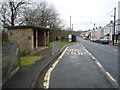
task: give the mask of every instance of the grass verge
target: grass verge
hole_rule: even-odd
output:
[[[58,43],[62,46],[69,44],[72,44],[74,42],[63,41],[60,41],[56,42],[50,42],[49,48],[50,46],[51,48],[53,43],[54,45]]]
[[[60,45],[63,46],[68,44],[72,44],[73,42],[61,41],[60,40]]]
[[[28,66],[34,64],[34,63],[42,58],[42,56],[24,56],[22,57],[21,58],[21,65],[24,66]]]

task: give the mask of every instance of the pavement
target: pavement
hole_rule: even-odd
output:
[[[27,67],[23,67],[11,78],[4,84],[2,88],[30,88],[32,83],[33,83],[35,77],[38,72],[42,71],[42,70],[44,67],[49,61],[52,57],[48,57],[50,56],[46,57],[45,57],[40,60],[33,65]]]
[[[49,64],[50,63],[59,55],[63,48],[62,48],[60,52],[56,53],[55,55],[51,55],[51,48],[48,48],[43,50],[39,52],[38,52],[35,54],[33,55],[39,55],[44,57],[42,59],[38,61],[34,64],[30,66],[25,67],[21,67],[19,71],[5,83],[2,87],[3,89],[6,88],[34,88],[35,86],[36,81],[39,76]]]

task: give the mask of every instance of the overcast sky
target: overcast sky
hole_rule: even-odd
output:
[[[113,20],[113,17],[110,16],[113,15],[114,11],[114,7],[117,7],[118,10],[118,3],[120,0],[47,0],[45,1],[49,2],[54,5],[54,6],[59,13],[62,19],[63,19],[67,26],[70,26],[70,15],[72,18],[72,22],[74,25],[74,30],[86,30],[91,29],[95,26],[93,24],[95,23],[97,27],[100,26],[104,26],[110,22],[110,20]],[[93,23],[90,23],[91,22]]]
[[[113,20],[113,17],[110,16],[114,14],[114,7],[116,7],[118,12],[118,3],[120,0],[45,0],[46,1],[53,5],[56,9],[60,15],[60,16],[63,20],[67,27],[70,27],[70,15],[72,19],[73,20],[71,20],[74,25],[74,29],[75,31],[80,30],[88,30],[93,28],[94,26],[94,22],[96,25],[96,27],[103,26],[104,26],[110,22],[110,20]],[[44,0],[34,0],[35,2],[44,1]],[[118,13],[117,11],[117,17],[115,18],[118,18]],[[90,23],[91,22],[93,23]]]

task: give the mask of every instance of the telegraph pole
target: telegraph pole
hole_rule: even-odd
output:
[[[113,30],[113,34],[112,41],[113,39],[113,44],[114,46],[115,34],[115,28],[116,16],[116,6],[114,9],[114,23]]]
[[[69,37],[69,42],[73,41],[71,40],[72,36],[71,33],[72,35],[71,26],[71,15],[70,17],[70,27],[69,34],[68,39]]]
[[[95,31],[96,27],[95,26],[95,22],[94,25],[94,36],[96,39]]]
[[[70,35],[71,33],[71,15],[70,17]]]
[[[72,31],[71,29],[73,35],[73,23],[72,25]]]

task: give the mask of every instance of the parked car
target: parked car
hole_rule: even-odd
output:
[[[92,38],[91,41],[94,42],[99,43],[100,39],[98,38]]]
[[[96,38],[92,38],[91,40],[90,38],[90,41],[95,42],[96,40]]]
[[[101,38],[103,39],[100,39],[99,43],[104,44],[109,44],[109,40],[107,39]]]
[[[90,41],[93,41],[93,38],[91,38]]]
[[[100,43],[100,39],[96,39],[95,41],[96,43]]]

